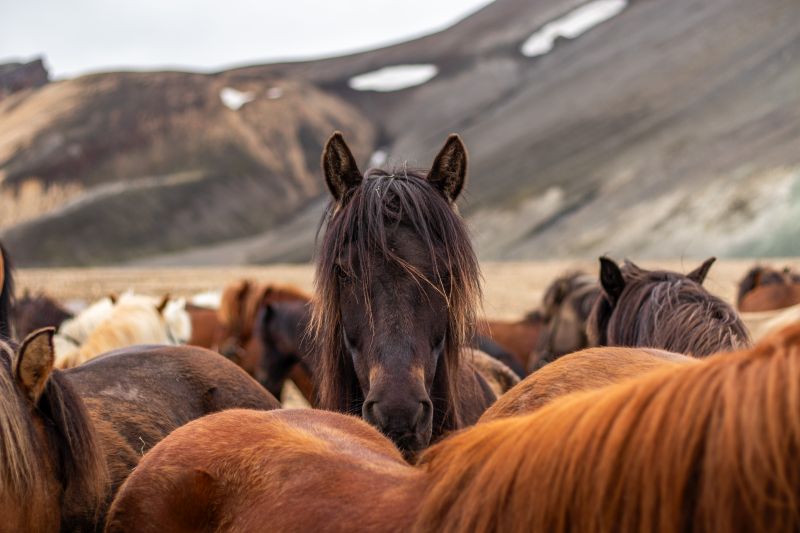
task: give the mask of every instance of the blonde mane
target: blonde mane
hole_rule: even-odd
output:
[[[108,351],[137,344],[156,344],[175,345],[186,341],[191,331],[191,324],[184,307],[184,300],[169,301],[160,313],[157,307],[159,299],[149,296],[125,293],[113,307],[107,318],[97,325],[80,346],[65,354],[57,353],[56,368],[69,368],[74,367]]]

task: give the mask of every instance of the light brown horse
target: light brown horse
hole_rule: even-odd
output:
[[[278,402],[240,369],[217,354],[203,349],[183,347],[135,347],[103,355],[74,369],[64,371],[54,370],[53,328],[34,331],[16,350],[0,342],[0,509],[0,531],[92,531],[102,529],[107,508],[115,492],[144,453],[175,428],[206,414],[234,407],[269,409],[278,407]]]
[[[615,347],[594,347],[563,356],[548,364],[527,377],[498,399],[481,417],[480,423],[530,413],[558,398],[573,392],[601,388],[655,370],[696,362],[696,359],[679,354],[656,349]]]
[[[740,283],[737,298],[737,306],[740,312],[756,312],[776,310],[792,306],[800,303],[800,274],[795,273],[788,266],[781,271],[765,266],[755,266],[747,273]]]
[[[109,515],[107,532],[173,532],[203,529],[220,532],[303,531],[530,532],[604,531],[631,532],[797,531],[800,526],[800,470],[795,466],[800,443],[800,325],[764,341],[754,349],[671,366],[611,386],[565,396],[530,414],[482,424],[458,433],[425,451],[417,467],[409,466],[386,438],[362,421],[340,414],[311,410],[256,412],[236,410],[208,416],[176,430],[147,454],[119,492]]]

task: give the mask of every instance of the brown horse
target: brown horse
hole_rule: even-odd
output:
[[[503,349],[513,355],[514,359],[496,357],[522,377],[526,376],[530,357],[536,346],[544,326],[544,320],[542,314],[537,311],[532,311],[520,320],[514,321],[482,320],[478,322],[477,330],[480,336],[485,336],[495,342]],[[477,346],[485,352],[489,351],[478,340]]]
[[[12,320],[17,338],[23,338],[35,330],[50,327],[58,328],[64,321],[73,317],[73,313],[69,312],[56,301],[42,293],[32,296],[26,290],[24,295],[15,302],[12,311]]]
[[[781,271],[764,266],[755,266],[747,273],[740,283],[737,298],[737,307],[742,312],[755,312],[777,310],[792,306],[800,303],[800,274],[795,273],[787,266]]]
[[[264,368],[264,349],[261,336],[258,331],[259,317],[266,306],[273,302],[288,301],[310,301],[310,296],[295,287],[272,284],[263,284],[248,280],[241,280],[227,286],[224,290],[218,316],[221,326],[218,330],[216,346],[221,353],[239,365],[265,387],[274,386]]]
[[[495,398],[484,379],[460,355],[472,339],[481,292],[479,266],[464,224],[454,204],[464,184],[467,164],[466,149],[458,135],[450,135],[427,173],[405,169],[391,173],[372,168],[363,177],[340,132],[330,138],[321,157],[324,174],[333,199],[323,219],[324,231],[317,255],[315,286],[317,291],[312,320],[316,354],[319,360],[317,383],[322,408],[357,414],[383,431],[409,456],[448,431],[474,423]]]
[[[479,423],[530,413],[560,397],[573,392],[601,388],[657,369],[668,368],[697,361],[696,359],[679,354],[656,349],[615,347],[594,347],[563,356],[533,373],[498,399],[480,418]]]
[[[482,424],[453,435],[426,451],[416,467],[406,465],[389,441],[362,421],[337,413],[309,410],[254,412],[235,410],[208,416],[179,428],[148,453],[120,490],[110,512],[107,531],[174,532],[204,529],[223,532],[278,531],[375,531],[457,532],[602,531],[636,532],[797,531],[800,527],[800,470],[795,467],[800,444],[800,325],[749,350],[663,368],[615,385],[562,397],[533,413]]]
[[[14,304],[14,281],[12,265],[8,253],[0,242],[0,339],[10,339],[12,335],[12,311]]]
[[[750,344],[748,332],[736,311],[730,305],[703,289],[702,283],[715,259],[711,258],[685,276],[674,272],[645,270],[628,261],[621,268],[609,258],[601,257],[600,281],[604,293],[596,302],[587,327],[590,344],[601,345],[657,348],[699,357],[722,351],[744,348]]]
[[[186,344],[216,350],[216,341],[224,335],[221,333],[222,325],[219,320],[217,310],[210,308],[187,303],[185,309],[189,316],[191,324],[191,334]]]
[[[555,279],[546,290],[543,298],[542,313],[544,324],[536,345],[529,356],[527,371],[532,372],[563,355],[575,352],[589,346],[586,330],[587,322],[592,309],[601,292],[597,279],[582,272],[577,271],[567,273]]]
[[[144,453],[175,428],[206,414],[233,407],[269,409],[278,407],[277,401],[237,367],[218,355],[203,349],[183,347],[135,347],[110,353],[68,371],[53,369],[52,328],[34,331],[15,352],[7,344],[0,344],[0,513],[3,519],[0,531],[91,531],[101,529],[106,511],[115,492]]]

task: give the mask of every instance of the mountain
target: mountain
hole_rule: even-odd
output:
[[[630,1],[618,14],[573,38],[559,37],[558,28],[594,6],[569,0],[499,0],[446,30],[396,46],[334,59],[247,67],[207,76],[181,73],[106,74],[55,83],[0,101],[0,196],[37,199],[19,213],[0,219],[3,237],[26,264],[50,264],[134,261],[148,264],[260,262],[308,259],[324,197],[317,161],[321,144],[333,128],[341,128],[363,162],[378,148],[393,162],[427,166],[448,132],[461,132],[471,152],[470,182],[462,205],[481,257],[489,259],[536,259],[609,254],[636,257],[800,255],[800,89],[800,5],[794,0]],[[437,75],[418,86],[387,92],[354,90],[352,78],[397,65],[433,65]],[[235,112],[221,104],[217,94],[224,87],[259,95]],[[530,58],[522,53],[523,44],[535,33],[553,50]],[[275,163],[290,145],[304,164]],[[270,121],[272,104],[282,105],[292,120]],[[262,97],[270,88],[297,87],[274,101]],[[94,138],[74,163],[75,139]],[[314,122],[301,136],[297,125]],[[92,237],[100,224],[103,238]],[[253,155],[273,151],[274,157]]]

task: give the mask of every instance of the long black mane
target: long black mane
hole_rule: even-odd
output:
[[[318,390],[320,407],[350,413],[359,413],[364,400],[355,370],[343,343],[337,276],[340,269],[359,273],[357,285],[363,287],[365,299],[369,303],[368,289],[372,275],[366,263],[369,253],[378,253],[389,263],[400,265],[406,272],[421,283],[429,284],[444,295],[448,303],[448,324],[445,342],[445,353],[438,365],[431,394],[434,405],[434,433],[457,427],[461,421],[456,402],[458,395],[457,374],[461,350],[473,337],[477,309],[481,298],[480,271],[468,234],[461,218],[441,193],[427,181],[425,172],[405,169],[397,172],[370,169],[359,186],[355,187],[340,201],[329,204],[320,226],[321,237],[316,260],[316,289],[312,328],[319,364]],[[412,229],[429,253],[432,265],[439,265],[441,269],[432,273],[423,272],[396,255],[388,241],[388,232],[399,225]],[[343,259],[345,247],[350,255]]]

